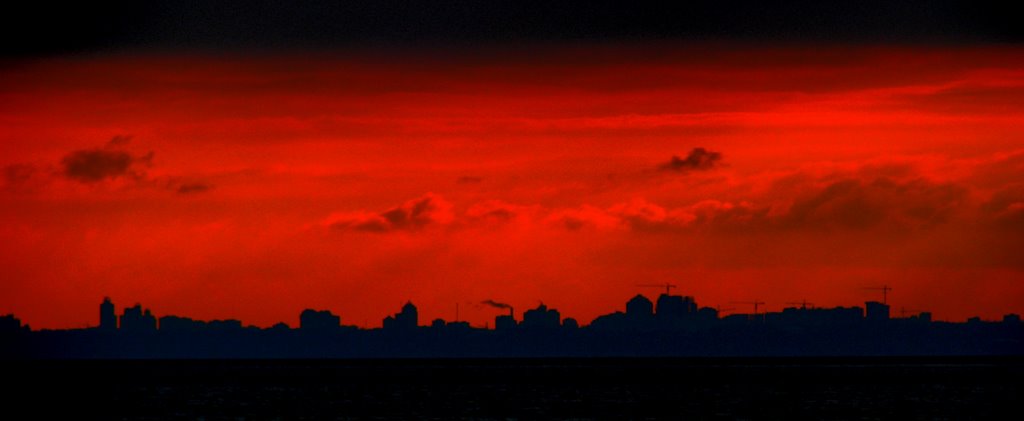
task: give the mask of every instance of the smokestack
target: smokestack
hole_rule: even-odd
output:
[[[509,315],[514,321],[514,308],[510,306],[509,309]]]

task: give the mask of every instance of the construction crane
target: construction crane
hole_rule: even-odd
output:
[[[881,290],[883,293],[883,304],[887,304],[887,292],[891,291],[892,289],[893,288],[886,286],[888,285],[884,285],[880,287],[867,287],[863,289],[868,290]]]
[[[812,309],[814,305],[814,303],[809,302],[805,299],[800,302],[788,302],[784,304],[793,305],[800,305],[801,310],[802,309],[807,309],[809,305]]]
[[[730,303],[735,304],[744,304],[753,305],[754,314],[755,316],[760,313],[758,313],[758,306],[761,305],[765,304],[765,302],[755,300],[753,301],[735,301]]]
[[[642,287],[648,287],[665,288],[665,295],[670,295],[671,288],[677,288],[677,285],[665,282],[667,283],[661,284],[638,284],[635,286]]]

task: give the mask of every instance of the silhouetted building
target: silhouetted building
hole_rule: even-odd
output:
[[[922,312],[918,314],[911,316],[910,319],[912,322],[925,323],[930,323],[932,320],[932,312]]]
[[[324,331],[337,330],[341,324],[340,316],[332,314],[329,310],[318,311],[310,309],[305,309],[300,314],[300,322],[299,329],[306,331]]]
[[[469,323],[465,321],[453,321],[447,323],[445,327],[446,331],[459,332],[466,332],[471,330],[471,327]]]
[[[538,308],[526,311],[523,316],[522,326],[525,328],[543,328],[554,329],[560,327],[560,315],[558,311],[554,309],[548,309],[548,307],[542,303]]]
[[[637,324],[624,313],[619,311],[613,313],[599,316],[592,320],[588,327],[589,329],[600,330],[621,331],[638,329]]]
[[[697,306],[693,298],[689,296],[684,297],[675,295],[661,294],[657,301],[656,316],[661,320],[679,319],[683,318],[696,312]]]
[[[574,330],[579,328],[579,324],[577,320],[576,319],[569,317],[571,318],[565,318],[562,322],[562,327],[566,329]]]
[[[290,326],[283,322],[280,322],[275,324],[266,330],[273,332],[287,332],[291,330]]]
[[[798,327],[802,328],[830,326],[849,326],[861,323],[864,319],[864,310],[858,307],[815,308],[803,307],[787,307],[780,313],[769,313],[765,315],[765,321],[769,324],[786,327]]]
[[[109,297],[105,297],[100,306],[100,312],[99,329],[106,331],[117,331],[117,318],[114,305]]]
[[[209,321],[206,325],[209,330],[214,331],[238,331],[243,329],[242,323],[240,320],[232,319],[228,319],[226,320],[213,320]]]
[[[157,328],[157,321],[148,308],[144,310],[139,303],[134,306],[129,308],[125,308],[120,319],[120,330],[128,332],[144,332],[155,331]]]
[[[506,315],[500,315],[495,318],[495,330],[510,330],[515,329],[518,325],[512,314]]]
[[[866,302],[866,320],[871,321],[885,321],[890,319],[890,307],[889,305],[874,301]]]
[[[638,294],[629,300],[626,304],[626,313],[618,312],[597,317],[591,322],[590,327],[600,330],[631,331],[675,330],[683,329],[687,330],[705,327],[709,327],[718,320],[718,311],[712,308],[698,308],[693,297],[662,294],[658,298],[657,307],[645,296]]]
[[[699,309],[697,313],[698,319],[706,323],[714,322],[718,319],[719,315],[717,309],[708,307],[704,307]]]
[[[752,320],[752,315],[748,314],[737,313],[728,315],[719,319],[723,325],[730,326],[738,326],[745,325],[749,324]]]
[[[203,330],[206,326],[206,322],[194,320],[190,318],[168,315],[159,318],[159,331],[178,332],[193,332]]]
[[[415,329],[418,325],[418,310],[411,302],[407,302],[402,308],[400,312],[392,316],[386,317],[383,321],[383,327],[386,329]]]
[[[639,320],[646,320],[651,318],[654,313],[654,305],[648,298],[642,295],[638,294],[626,303],[626,315],[632,319]]]
[[[7,314],[9,315],[0,316],[0,333],[14,333],[29,330],[27,326],[21,326],[21,320],[16,317],[12,314]]]

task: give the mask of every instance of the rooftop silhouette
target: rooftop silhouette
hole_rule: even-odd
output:
[[[584,326],[543,303],[522,313],[522,320],[517,320],[513,306],[488,299],[482,303],[506,311],[495,317],[493,329],[473,327],[464,321],[433,320],[428,326],[420,325],[417,307],[409,300],[396,313],[383,318],[383,327],[371,329],[343,325],[341,316],[326,310],[304,309],[297,330],[281,322],[269,328],[247,326],[238,320],[199,320],[173,315],[158,317],[139,303],[125,309],[116,317],[116,306],[108,297],[101,301],[97,328],[34,331],[13,315],[0,317],[0,334],[8,345],[0,353],[3,358],[367,358],[392,357],[713,356],[1024,355],[1024,327],[1018,314],[1008,314],[1000,321],[983,321],[975,316],[964,323],[935,322],[930,312],[902,313],[895,319],[887,302],[867,301],[864,307],[819,308],[804,300],[777,312],[763,312],[763,301],[737,302],[750,305],[752,312],[722,316],[716,308],[699,306],[694,296],[672,295],[668,283],[655,302],[640,293],[629,299],[622,310],[600,316]]]

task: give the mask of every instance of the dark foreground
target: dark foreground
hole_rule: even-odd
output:
[[[15,408],[5,405],[7,411],[30,409],[42,419],[49,412],[70,413],[76,418],[125,419],[502,419],[989,419],[1015,413],[1024,394],[1024,358],[809,358],[733,359],[569,359],[254,361],[10,361],[3,363],[7,379],[18,384],[6,396]]]

